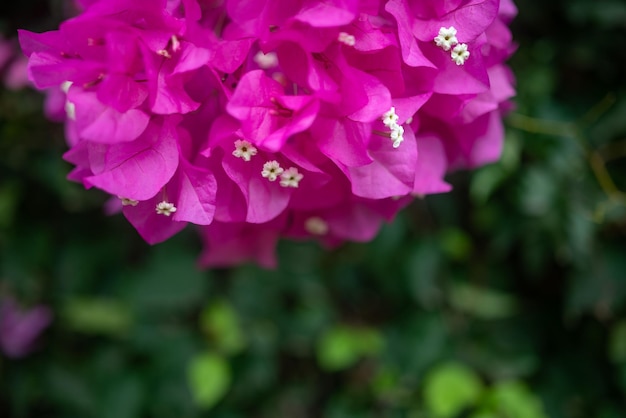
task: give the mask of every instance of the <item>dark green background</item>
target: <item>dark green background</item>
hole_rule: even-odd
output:
[[[41,95],[31,90],[0,91],[0,295],[15,295],[25,306],[49,305],[56,316],[31,355],[17,361],[0,356],[0,417],[119,418],[150,417],[260,417],[557,418],[626,418],[626,194],[626,14],[624,0],[519,1],[520,12],[512,27],[519,48],[511,63],[519,82],[516,109],[507,119],[507,146],[501,162],[475,171],[449,175],[454,192],[417,201],[370,244],[349,244],[329,253],[312,244],[280,243],[280,268],[269,272],[249,265],[230,270],[197,271],[195,263],[201,244],[191,228],[162,245],[148,247],[121,216],[108,217],[101,212],[105,196],[64,180],[71,167],[60,159],[65,149],[62,128],[43,119]],[[53,29],[60,18],[62,1],[24,1],[1,5],[0,29],[11,38],[19,26],[38,31]]]

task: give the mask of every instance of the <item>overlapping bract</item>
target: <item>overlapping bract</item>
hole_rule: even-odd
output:
[[[139,234],[150,243],[161,242],[191,223],[198,225],[207,245],[201,260],[205,266],[228,265],[251,259],[267,267],[275,264],[274,248],[279,237],[318,239],[327,245],[371,239],[385,220],[389,220],[416,196],[449,191],[444,175],[450,169],[476,167],[499,158],[503,137],[501,117],[513,95],[512,77],[504,62],[514,50],[507,24],[517,11],[510,0],[270,0],[261,2],[253,0],[82,0],[83,13],[64,22],[58,30],[41,34],[21,31],[20,42],[29,60],[29,77],[38,88],[49,89],[49,114],[65,118],[69,150],[64,158],[76,166],[69,178],[110,193]]]

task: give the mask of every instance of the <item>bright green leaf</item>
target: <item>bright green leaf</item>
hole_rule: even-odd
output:
[[[489,400],[488,402],[498,414],[510,418],[547,418],[541,400],[529,390],[522,382],[516,381],[506,381],[499,384],[492,388],[488,396]]]
[[[193,397],[198,406],[205,409],[209,409],[216,405],[223,397],[229,389],[231,382],[231,373],[229,365],[226,359],[217,354],[211,353],[206,353],[193,358],[188,369],[188,378]]]
[[[470,418],[500,418],[499,416],[492,412],[480,411],[481,412],[477,412],[471,415]]]
[[[211,304],[204,309],[201,315],[200,321],[202,330],[210,336],[219,350],[226,354],[236,354],[245,348],[246,343],[245,338],[240,328],[238,316],[233,306],[226,301],[222,300]]]
[[[317,357],[320,364],[325,370],[334,371],[345,369],[351,366],[364,356],[374,355],[380,352],[384,344],[383,338],[378,331],[366,328],[355,328],[344,326],[338,326],[331,329],[323,335],[317,346]]]
[[[425,380],[424,387],[424,394],[426,406],[433,416],[439,418],[451,418],[457,416],[460,412],[469,407],[475,405],[483,391],[483,385],[476,373],[465,365],[458,363],[447,363],[437,367],[428,374]]]

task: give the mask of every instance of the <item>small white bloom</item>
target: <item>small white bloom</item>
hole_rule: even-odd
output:
[[[64,81],[60,86],[61,91],[62,91],[66,94],[67,94],[69,90],[73,83],[74,82],[68,81]]]
[[[356,42],[356,40],[354,36],[349,34],[345,32],[340,32],[338,36],[338,41],[345,44],[346,45],[350,46],[354,46]]]
[[[236,140],[234,144],[236,149],[231,154],[236,157],[241,158],[245,161],[250,161],[251,157],[257,154],[257,149],[252,144],[247,141],[243,140]]]
[[[403,141],[404,128],[400,125],[395,125],[392,130],[390,134],[390,138],[393,142],[393,146],[394,148],[398,148]]]
[[[470,55],[470,53],[467,48],[468,48],[466,44],[457,44],[459,45],[455,46],[451,53],[451,57],[454,62],[458,65],[463,65]]]
[[[453,26],[449,27],[450,28],[441,27],[438,34],[434,39],[435,44],[440,47],[446,51],[450,50],[450,48],[459,43],[456,37],[457,31]]]
[[[278,59],[276,53],[272,52],[269,52],[265,54],[260,50],[253,58],[254,62],[262,69],[267,69],[274,68],[278,66]]]
[[[64,107],[66,114],[67,118],[71,120],[75,120],[76,118],[75,107],[74,103],[71,102],[66,99]],[[64,81],[60,86],[60,90],[67,95],[71,86],[72,86],[73,82],[69,81]]]
[[[281,165],[275,160],[271,160],[266,162],[263,167],[263,169],[261,173],[263,177],[268,179],[270,181],[275,181],[279,175],[281,175],[285,170],[279,166]]]
[[[322,236],[327,234],[329,229],[327,222],[317,216],[308,218],[305,222],[305,227],[306,231],[314,235],[318,235]]]
[[[393,128],[396,124],[397,126],[398,116],[395,111],[395,107],[391,107],[391,109],[385,113],[383,115],[383,121],[384,125],[388,127],[393,129]]]
[[[172,51],[176,53],[177,52],[181,49],[181,45],[180,41],[175,34],[170,38],[171,46]]]
[[[135,200],[120,196],[117,197],[120,199],[123,206],[136,206],[139,202],[136,200]]]
[[[64,108],[68,119],[72,120],[76,120],[76,109],[75,104],[71,102],[68,100],[66,100]]]
[[[166,201],[162,201],[156,205],[156,210],[157,214],[168,216],[168,217],[173,213],[177,211],[177,208],[173,205],[175,204]]]
[[[299,183],[303,179],[303,174],[299,173],[297,167],[290,167],[285,171],[281,174],[281,178],[280,185],[284,187],[290,187],[297,188]]]
[[[166,49],[162,49],[157,51],[157,54],[164,57],[171,60],[172,56]]]

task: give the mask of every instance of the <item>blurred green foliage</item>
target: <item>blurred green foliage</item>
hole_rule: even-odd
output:
[[[0,357],[0,417],[72,417],[91,418],[186,417],[473,418],[621,418],[626,416],[626,119],[626,56],[618,49],[626,43],[626,3],[617,0],[517,1],[521,13],[512,25],[519,48],[511,62],[519,82],[516,109],[507,119],[507,141],[502,161],[470,173],[455,173],[448,178],[456,190],[416,202],[370,244],[349,244],[329,253],[310,243],[281,243],[279,269],[270,272],[248,265],[229,270],[197,271],[195,261],[201,245],[191,229],[158,247],[147,247],[122,217],[103,215],[104,196],[65,180],[70,167],[60,159],[65,149],[62,127],[44,121],[41,95],[29,90],[0,91],[0,295],[13,295],[25,305],[48,304],[56,314],[52,326],[40,337],[36,351],[21,360]],[[18,26],[38,30],[51,29],[60,15],[59,2],[37,0],[3,7],[0,28],[10,37]]]

